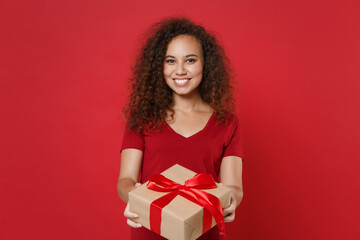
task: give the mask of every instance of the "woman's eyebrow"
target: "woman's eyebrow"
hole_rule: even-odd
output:
[[[194,54],[189,54],[185,56],[186,58],[191,57],[198,57],[198,55]],[[174,56],[170,55],[166,55],[165,58],[176,58]]]

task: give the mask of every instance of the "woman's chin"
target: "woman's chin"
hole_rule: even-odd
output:
[[[173,88],[173,95],[177,95],[183,97],[191,97],[197,95],[199,95],[200,94],[198,90],[198,89],[193,90],[185,89],[176,89],[174,90]]]

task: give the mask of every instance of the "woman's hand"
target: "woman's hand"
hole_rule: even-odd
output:
[[[223,210],[224,221],[227,222],[233,222],[235,218],[235,210],[237,205],[236,203],[236,199],[234,195],[234,192],[232,192],[231,195],[230,206],[224,209]]]
[[[132,227],[134,228],[138,228],[142,227],[142,225],[134,221],[138,218],[138,214],[131,212],[130,212],[129,208],[129,204],[128,202],[124,211],[124,215],[127,219],[127,224]],[[135,186],[136,187],[140,186],[141,185],[140,183],[136,183]]]

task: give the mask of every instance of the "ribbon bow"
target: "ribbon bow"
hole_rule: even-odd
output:
[[[216,188],[216,184],[212,176],[207,173],[201,173],[196,175],[192,178],[187,180],[184,185],[179,184],[159,174],[152,176],[147,185],[147,188],[153,190],[161,192],[169,192],[169,193],[152,202],[150,208],[150,229],[160,235],[161,229],[161,215],[162,209],[174,199],[178,195],[179,195],[203,207],[204,208],[203,221],[203,233],[204,233],[211,228],[212,220],[212,215],[220,229],[220,233],[223,234],[225,229],[222,208],[220,200],[212,194],[199,190],[200,189],[207,189]]]

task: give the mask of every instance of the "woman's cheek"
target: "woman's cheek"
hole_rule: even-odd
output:
[[[165,77],[165,78],[169,77],[169,76],[171,73],[170,69],[168,68],[170,67],[164,67],[163,72],[163,73]]]
[[[197,65],[193,65],[195,66],[192,66],[191,71],[193,75],[202,75],[203,69],[204,68],[200,65],[201,66]]]

